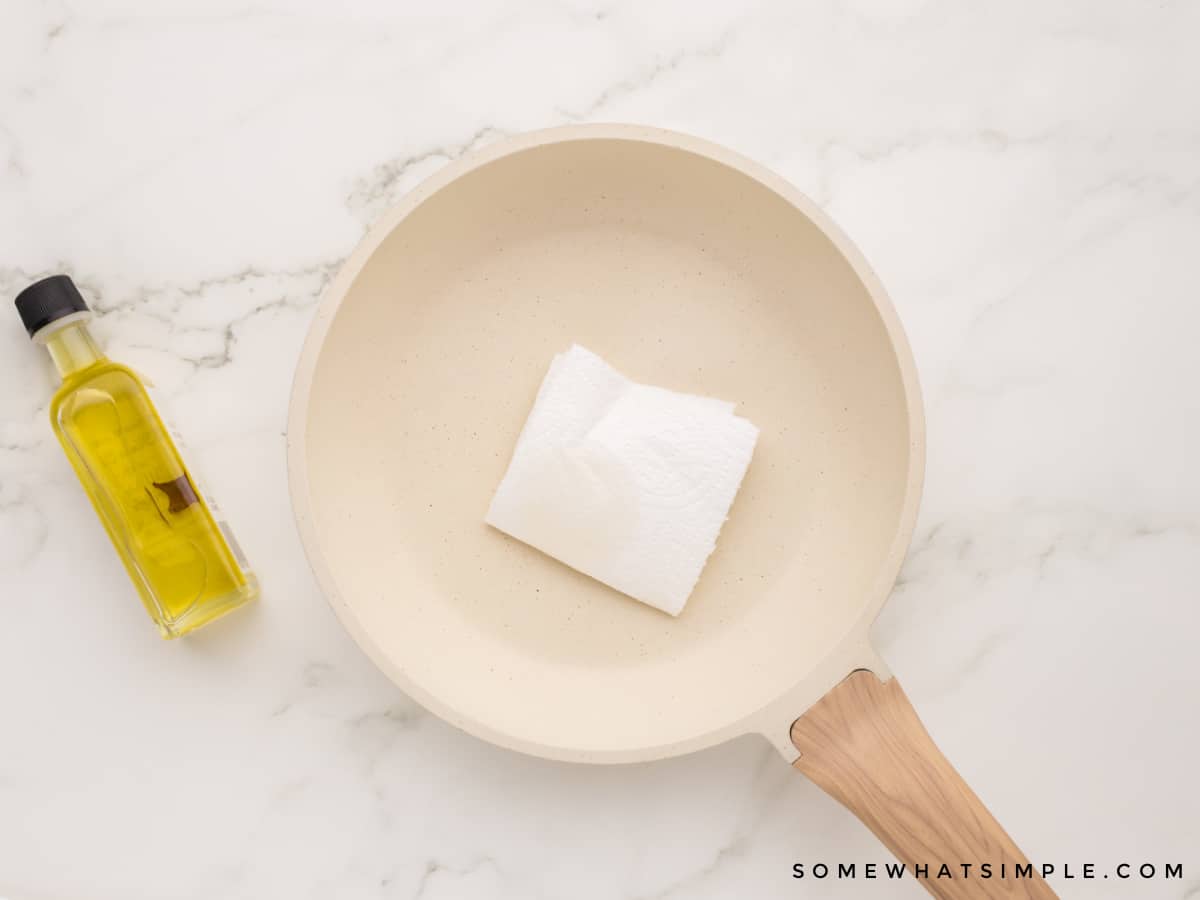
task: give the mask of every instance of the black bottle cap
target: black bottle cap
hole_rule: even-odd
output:
[[[69,276],[65,275],[54,275],[38,281],[21,291],[15,299],[16,308],[28,333],[31,337],[39,330],[52,322],[71,314],[88,311],[89,307]]]

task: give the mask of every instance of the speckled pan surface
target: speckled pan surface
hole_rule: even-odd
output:
[[[447,720],[485,739],[532,754],[575,761],[628,762],[686,752],[757,730],[794,758],[786,732],[791,722],[854,667],[888,674],[870,649],[867,632],[892,586],[914,525],[924,466],[924,424],[911,354],[887,297],[860,255],[820,210],[783,180],[734,153],[688,136],[631,126],[557,128],[508,140],[446,166],[383,217],[348,260],[321,302],[298,367],[289,418],[289,466],[294,509],[309,559],[338,616],[363,649],[399,686]],[[573,342],[585,344],[635,380],[730,400],[762,430],[754,459],[718,544],[684,613],[677,620],[630,600],[484,525],[482,520],[549,360]]]

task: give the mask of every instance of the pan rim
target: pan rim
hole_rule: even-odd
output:
[[[342,625],[365,654],[400,689],[444,721],[490,743],[533,756],[567,762],[620,763],[655,760],[690,753],[747,733],[764,733],[787,757],[790,746],[786,733],[792,722],[854,668],[869,668],[886,678],[886,668],[871,650],[868,631],[889,597],[914,532],[924,480],[926,439],[923,403],[910,345],[888,293],[862,254],[832,219],[794,185],[757,162],[707,140],[674,131],[638,125],[608,123],[559,126],[507,137],[454,159],[416,186],[378,218],[356,245],[322,293],[298,357],[289,400],[286,445],[289,491],[293,514],[309,566],[320,589]],[[822,232],[845,258],[869,294],[889,339],[901,378],[909,430],[909,455],[903,504],[894,534],[861,615],[808,673],[758,710],[683,740],[648,746],[599,750],[533,741],[506,733],[464,714],[415,681],[382,651],[344,599],[320,545],[312,513],[307,457],[308,410],[313,377],[333,319],[360,272],[386,238],[420,205],[460,177],[499,159],[545,145],[587,140],[619,140],[647,143],[690,152],[730,168],[758,182],[793,206]]]

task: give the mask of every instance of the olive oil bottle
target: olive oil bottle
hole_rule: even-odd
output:
[[[258,592],[257,582],[227,524],[185,466],[176,443],[154,405],[140,376],[105,357],[88,332],[89,308],[69,276],[57,275],[38,281],[17,295],[16,306],[31,339],[47,348],[63,380],[50,405],[51,425],[163,638],[181,636],[254,599]]]

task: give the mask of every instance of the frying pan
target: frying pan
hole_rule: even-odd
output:
[[[536,756],[588,763],[636,762],[690,752],[748,732],[763,734],[792,763],[861,818],[901,860],[929,866],[991,863],[994,876],[924,882],[939,897],[1054,897],[1041,879],[1013,877],[1024,856],[932,743],[896,680],[871,646],[869,629],[891,589],[914,528],[924,467],[924,423],[914,364],[891,303],[861,255],[821,210],[782,179],[734,153],[692,137],[629,125],[556,128],[508,139],[447,165],[381,218],[346,262],[318,306],[296,373],[288,427],[290,485],[298,528],[316,577],[344,626],[375,663],[405,691],[448,722],[487,741]],[[482,524],[550,358],[574,342],[586,345],[637,381],[730,400],[762,430],[755,456],[715,550],[683,614],[676,619],[637,603]]]

